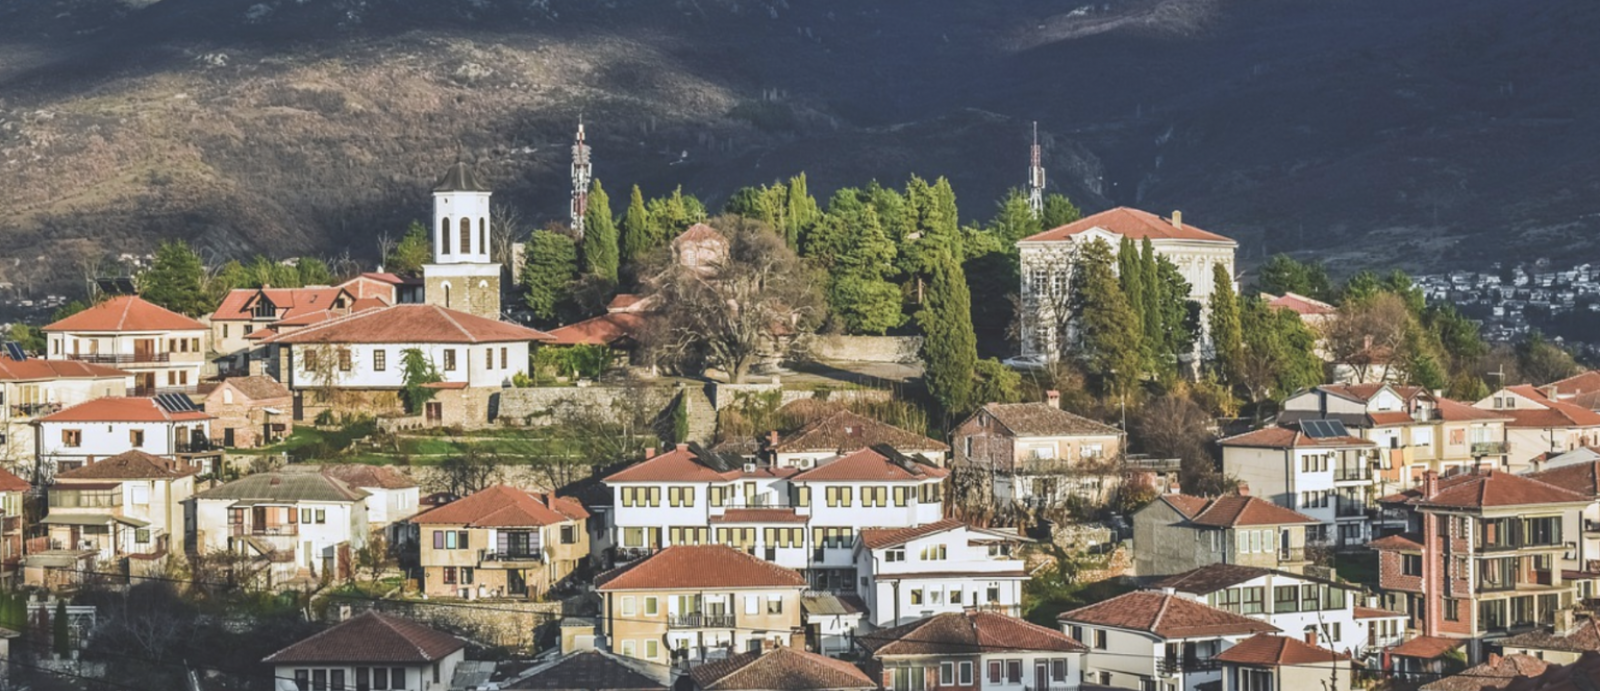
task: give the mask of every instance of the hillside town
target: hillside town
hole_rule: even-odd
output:
[[[201,298],[219,276],[169,243],[136,275],[95,280],[91,295],[36,326],[15,325],[0,357],[0,650],[9,683],[41,688],[350,690],[1051,691],[1193,691],[1581,689],[1600,669],[1600,377],[1549,342],[1519,342],[1487,378],[1493,348],[1449,304],[1488,289],[1487,276],[1352,278],[1337,296],[1244,284],[1236,267],[1237,241],[1202,220],[1120,206],[1086,216],[1043,190],[1043,175],[1004,205],[994,229],[958,229],[946,181],[911,180],[904,194],[909,233],[891,219],[901,194],[878,186],[809,203],[804,177],[748,190],[715,216],[678,193],[613,219],[580,129],[573,147],[573,214],[565,230],[501,234],[489,182],[462,160],[436,178],[430,215],[374,265],[287,287],[271,278],[312,264],[266,264],[267,277]],[[1589,271],[1522,273],[1495,294],[1572,305]],[[1015,341],[988,330],[1005,302],[1015,308]],[[1016,262],[997,293],[981,257]],[[667,232],[644,238],[646,212]]]

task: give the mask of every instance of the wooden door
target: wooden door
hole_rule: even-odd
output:
[[[135,360],[141,362],[147,362],[152,360],[155,350],[154,341],[151,339],[138,339],[134,341],[134,350]]]

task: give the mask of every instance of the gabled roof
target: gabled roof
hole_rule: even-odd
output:
[[[1589,502],[1589,496],[1530,478],[1500,471],[1490,470],[1479,472],[1466,472],[1439,478],[1431,496],[1425,495],[1423,485],[1382,498],[1383,503],[1429,507],[1474,509]]]
[[[356,502],[364,499],[370,494],[360,489],[351,487],[342,481],[323,473],[316,472],[280,471],[252,474],[196,494],[194,499],[217,500],[245,500],[291,502],[304,501],[337,502]]]
[[[55,475],[58,480],[77,480],[84,479],[107,480],[144,479],[174,479],[196,474],[196,469],[187,468],[173,461],[137,450],[131,450]]]
[[[577,501],[548,494],[534,494],[505,485],[496,485],[458,500],[424,512],[408,520],[412,523],[422,525],[460,525],[468,527],[539,527],[559,524],[586,518],[590,515]]]
[[[388,663],[417,664],[437,661],[465,647],[465,641],[452,635],[429,628],[408,620],[369,610],[268,656],[262,662],[275,665],[309,663]]]
[[[311,313],[322,312],[333,309],[341,296],[346,300],[346,306],[356,298],[346,290],[337,286],[315,286],[298,288],[246,288],[230,290],[210,317],[215,321],[249,321],[255,319],[254,310],[263,298],[275,307],[274,319],[290,319]]]
[[[1231,527],[1263,525],[1317,524],[1317,520],[1257,497],[1232,495],[1210,498],[1178,494],[1167,494],[1160,497],[1192,523],[1212,527]]]
[[[50,360],[30,358],[18,361],[0,357],[0,381],[50,381],[68,379],[105,379],[130,377],[129,373],[107,366],[71,360]]]
[[[913,540],[930,535],[966,527],[965,523],[958,519],[949,518],[919,526],[896,528],[877,528],[865,527],[860,529],[859,536],[863,546],[869,549],[880,549],[902,545]]]
[[[1420,536],[1415,534],[1394,534],[1371,541],[1367,545],[1375,550],[1384,551],[1421,551],[1424,547],[1420,540]]]
[[[1435,408],[1440,419],[1445,422],[1508,421],[1512,419],[1510,415],[1500,412],[1478,408],[1468,404],[1444,398],[1434,398]]]
[[[1545,408],[1541,409],[1507,409],[1498,412],[1512,417],[1507,427],[1551,429],[1600,426],[1600,414],[1582,406],[1548,398],[1541,391],[1530,385],[1506,386],[1506,390],[1528,399]]]
[[[976,652],[1042,651],[1049,652],[1079,652],[1087,649],[1083,644],[1060,631],[996,613],[970,610],[935,615],[899,626],[860,635],[857,640],[876,657],[943,655],[947,654],[970,655]]]
[[[1591,497],[1600,497],[1600,461],[1590,461],[1590,462],[1567,465],[1529,474],[1525,477]]]
[[[40,422],[176,422],[215,419],[210,414],[200,411],[168,412],[156,403],[155,399],[146,397],[104,397],[87,401],[40,418]]]
[[[692,443],[678,445],[672,449],[605,477],[603,482],[724,482],[746,477],[787,477],[799,472],[791,468],[760,468],[748,473],[744,470],[745,460],[737,454],[712,452]]]
[[[950,450],[947,444],[847,410],[841,410],[829,416],[813,421],[791,434],[782,437],[772,450],[779,452],[819,452],[844,453],[883,444],[908,452],[931,451],[943,452]]]
[[[263,375],[251,375],[249,376],[227,378],[207,396],[208,400],[214,397],[220,400],[221,396],[218,392],[226,387],[230,387],[237,391],[245,397],[253,401],[288,398],[292,398],[292,394],[286,386],[271,377]]]
[[[409,476],[392,466],[379,466],[360,463],[331,463],[320,466],[304,466],[312,472],[321,472],[341,480],[351,487],[384,489],[389,490],[419,487]],[[289,466],[293,468],[302,466]]]
[[[1576,375],[1549,383],[1540,388],[1546,391],[1550,397],[1559,397],[1600,391],[1600,370],[1589,370]]]
[[[1558,666],[1530,655],[1514,654],[1505,656],[1491,655],[1483,662],[1452,675],[1421,685],[1421,691],[1493,691],[1506,688],[1520,681],[1525,682],[1542,675],[1547,669]]]
[[[601,650],[588,650],[564,655],[530,670],[528,676],[501,688],[549,691],[666,691],[671,682],[671,669],[665,665],[625,657]]]
[[[1155,591],[1136,591],[1060,614],[1058,620],[1064,623],[1096,625],[1149,633],[1168,639],[1274,632],[1280,630],[1270,624],[1203,604],[1181,596]]]
[[[548,332],[551,345],[597,345],[610,346],[626,339],[638,340],[645,325],[644,315],[630,312],[614,312],[601,315],[556,328]]]
[[[714,241],[726,242],[727,238],[721,233],[705,223],[695,223],[672,240],[673,245],[683,242]]]
[[[1302,580],[1314,580],[1303,576],[1265,568],[1233,564],[1215,563],[1161,579],[1150,586],[1154,589],[1171,589],[1175,591],[1199,595],[1204,595],[1267,575],[1278,574]]]
[[[986,412],[1018,437],[1097,436],[1121,436],[1123,431],[1114,427],[1062,410],[1051,404],[1042,402],[1008,404],[990,403],[983,406],[982,411]]]
[[[892,458],[879,449],[866,448],[832,459],[819,461],[817,467],[804,471],[791,478],[791,482],[836,481],[888,482],[901,481],[920,481],[943,478],[949,474],[947,470],[927,464],[896,454],[899,458]]]
[[[463,162],[459,161],[449,166],[434,187],[432,192],[456,192],[460,191],[473,192],[490,192],[491,190],[479,181],[475,172],[474,168]]]
[[[1335,314],[1338,309],[1331,304],[1291,292],[1287,292],[1280,296],[1263,293],[1261,297],[1267,301],[1267,307],[1290,310],[1304,316]]]
[[[1221,439],[1218,443],[1223,446],[1284,449],[1301,448],[1364,448],[1377,446],[1373,441],[1351,436],[1323,437],[1311,437],[1297,429],[1273,426]],[[1408,415],[1400,413],[1408,419]]]
[[[147,301],[137,296],[116,296],[44,327],[43,331],[118,332],[139,332],[205,330],[205,324]]]
[[[428,304],[400,304],[387,307],[365,310],[323,322],[273,338],[271,342],[286,344],[340,343],[485,343],[547,341],[550,335],[537,330]]]
[[[1093,229],[1099,229],[1136,240],[1148,238],[1153,241],[1170,240],[1200,241],[1236,244],[1233,240],[1184,223],[1180,224],[1148,212],[1127,207],[1116,207],[1081,219],[1077,221],[1025,238],[1019,242],[1041,242],[1060,241]]]
[[[1228,663],[1252,666],[1308,665],[1338,663],[1350,664],[1350,658],[1343,654],[1309,644],[1300,639],[1270,634],[1257,634],[1239,642],[1216,656],[1217,660]]]
[[[26,481],[6,470],[0,467],[0,492],[19,492],[31,489],[31,485]]]
[[[1456,639],[1428,636],[1417,636],[1400,644],[1389,650],[1390,655],[1422,659],[1433,659],[1460,647],[1467,642],[1463,639]]]
[[[847,662],[786,646],[781,646],[767,650],[745,653],[698,665],[690,669],[689,675],[701,691],[826,691],[850,689],[877,689],[879,685],[862,670]]]
[[[1512,636],[1500,641],[1502,649],[1524,648],[1573,652],[1600,651],[1600,624],[1592,617],[1578,620],[1570,631],[1556,632],[1539,629]]]
[[[808,582],[798,572],[777,565],[724,545],[678,545],[667,548],[634,562],[599,575],[595,580],[596,589],[602,591],[633,590],[657,590],[691,588],[803,588]]]

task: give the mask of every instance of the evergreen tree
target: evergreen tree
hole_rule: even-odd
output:
[[[194,317],[210,312],[214,307],[205,288],[206,269],[198,254],[185,242],[180,240],[163,243],[158,250],[151,267],[139,277],[140,294],[144,299],[173,311]]]
[[[405,234],[384,259],[384,270],[402,276],[419,274],[423,265],[432,260],[432,243],[427,225],[414,220]]]
[[[66,608],[66,600],[58,599],[52,623],[53,645],[54,653],[61,658],[67,657],[70,652],[70,631]]]
[[[1118,279],[1126,300],[1134,329],[1139,336],[1138,341],[1144,370],[1152,369],[1157,343],[1150,338],[1150,333],[1146,331],[1143,310],[1146,306],[1145,293],[1147,286],[1142,259],[1138,246],[1131,238],[1123,237],[1117,255]]]
[[[1155,261],[1156,289],[1159,299],[1155,309],[1159,316],[1161,351],[1174,357],[1191,353],[1200,331],[1200,304],[1188,299],[1191,287],[1179,268],[1166,257],[1156,256]]]
[[[621,258],[624,263],[632,264],[641,261],[654,247],[651,235],[651,221],[640,188],[634,184],[631,193],[630,202],[624,216],[621,233]]]
[[[521,282],[525,287],[524,301],[539,320],[550,324],[556,320],[569,295],[571,285],[577,274],[577,255],[575,242],[566,235],[546,229],[533,231],[529,242]]]
[[[330,285],[334,282],[331,269],[322,259],[314,257],[299,257],[295,267],[300,286],[323,285]]]
[[[912,220],[905,197],[894,189],[881,186],[877,181],[872,181],[862,190],[862,194],[877,213],[888,237],[898,245],[904,242],[906,236],[913,232]]]
[[[904,322],[901,293],[898,287],[888,279],[895,260],[895,246],[886,236],[873,207],[861,206],[859,213],[859,225],[855,234],[832,268],[828,299],[835,317],[848,332],[860,334],[882,334]]]
[[[1167,307],[1171,298],[1167,291],[1168,286],[1149,237],[1145,239],[1138,246],[1138,261],[1143,285],[1140,295],[1142,303],[1138,310],[1143,321],[1143,330],[1147,347],[1152,356],[1152,368],[1164,375],[1176,373],[1176,359],[1169,362],[1168,358],[1177,354],[1176,343],[1168,329],[1167,322],[1171,314]],[[1187,293],[1178,295],[1176,299],[1181,302]],[[1180,322],[1183,316],[1180,310],[1178,318]]]
[[[806,177],[803,172],[790,179],[786,192],[784,221],[781,227],[789,247],[798,249],[802,234],[819,219],[821,215],[817,202],[808,192]]]
[[[1029,205],[1027,197],[1022,191],[1016,188],[1011,188],[1000,202],[995,217],[990,221],[989,230],[1008,246],[1013,246],[1019,240],[1037,234],[1041,229],[1040,221],[1034,214]]]
[[[1041,227],[1047,231],[1079,220],[1082,216],[1081,211],[1066,197],[1058,193],[1052,193],[1045,196],[1040,222]]]
[[[972,398],[972,408],[991,403],[1016,403],[1022,400],[1021,374],[992,357],[976,362],[977,381]]]
[[[1239,302],[1234,287],[1232,276],[1223,264],[1218,263],[1213,265],[1213,289],[1209,301],[1209,328],[1217,368],[1229,384],[1237,384],[1243,355],[1242,345],[1243,339]]]
[[[688,443],[690,432],[687,393],[680,393],[674,405],[672,421],[673,425],[673,443]]]
[[[419,348],[409,348],[402,351],[402,391],[408,412],[414,415],[420,413],[424,404],[434,396],[435,390],[424,385],[438,382],[442,379],[435,365]]]
[[[683,194],[680,186],[670,195],[650,200],[646,206],[649,231],[649,241],[650,249],[665,245],[673,238],[694,224],[704,221],[707,217],[703,205],[693,196]]]
[[[947,418],[966,412],[970,404],[977,358],[976,339],[971,320],[970,293],[960,266],[954,255],[947,251],[935,251],[927,257],[931,272],[922,308],[916,316],[924,334],[923,355],[925,366],[925,380],[928,390]]]
[[[1278,295],[1292,292],[1319,300],[1327,300],[1331,298],[1331,286],[1325,268],[1320,262],[1302,263],[1286,255],[1280,254],[1274,256],[1260,268],[1256,286],[1257,291]]]
[[[1075,271],[1073,306],[1077,319],[1082,351],[1085,355],[1088,372],[1099,379],[1102,392],[1109,395],[1126,394],[1141,379],[1143,362],[1141,322],[1134,313],[1114,271],[1110,245],[1097,239],[1082,248]]]
[[[593,182],[586,210],[582,254],[585,272],[598,277],[613,285],[618,281],[619,257],[618,234],[609,203],[609,198],[598,179]]]

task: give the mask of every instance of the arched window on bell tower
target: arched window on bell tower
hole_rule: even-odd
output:
[[[460,254],[471,254],[471,226],[470,219],[466,218],[462,218],[460,222],[459,239],[460,244],[459,248]]]
[[[450,221],[448,217],[440,219],[440,232],[437,245],[440,249],[441,254],[450,254]]]

